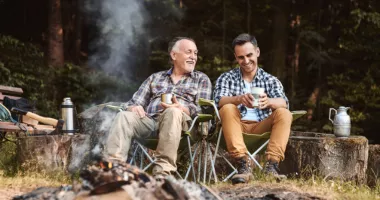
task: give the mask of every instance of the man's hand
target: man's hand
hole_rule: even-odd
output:
[[[270,105],[270,98],[268,98],[266,93],[262,93],[264,94],[260,94],[259,105],[259,109],[264,109],[269,107]]]
[[[253,108],[253,102],[254,98],[252,94],[249,93],[245,93],[247,94],[241,95],[238,97],[239,104],[242,104],[247,107],[252,108]]]
[[[173,104],[167,104],[163,102],[161,102],[161,106],[165,109],[164,110],[168,108],[173,107],[177,108],[184,112],[188,115],[190,116],[190,112],[188,108],[179,103],[178,100],[177,100],[175,95],[173,95],[172,100]]]
[[[142,118],[146,116],[146,113],[143,107],[141,106],[130,106],[129,108],[128,106],[128,111],[134,112],[134,113],[138,114],[140,118]]]

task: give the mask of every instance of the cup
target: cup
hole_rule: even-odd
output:
[[[161,101],[167,104],[170,104],[174,103],[172,101],[173,94],[171,93],[163,93],[165,94],[161,94]]]
[[[260,95],[264,93],[265,89],[264,91],[264,88],[256,87],[251,87],[251,94],[253,95],[254,99],[252,105],[254,107],[259,107],[259,103]]]

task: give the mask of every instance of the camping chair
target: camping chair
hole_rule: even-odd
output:
[[[214,102],[215,101],[202,99],[200,105],[205,106],[211,106],[214,110],[214,118],[215,122],[214,126],[215,126],[214,130],[209,134],[208,143],[216,144],[215,151],[213,157],[211,161],[211,173],[209,173],[209,183],[211,180],[211,176],[213,173],[215,182],[219,181],[218,180],[216,175],[214,166],[216,161],[216,155],[217,157],[219,147],[226,149],[226,144],[222,132],[220,116],[217,107]],[[257,160],[256,160],[255,156],[259,153],[266,147],[269,142],[270,132],[266,132],[261,134],[253,134],[243,133],[243,138],[246,145],[248,151],[247,153],[250,158],[255,164],[257,166],[261,169],[263,168]],[[237,170],[225,156],[221,156],[233,170],[223,181],[224,182],[226,181],[236,173],[237,173]],[[297,119],[306,114],[306,111],[291,111],[293,117],[293,121]]]
[[[207,135],[208,132],[201,132],[207,129],[202,128],[206,124],[203,122],[209,122],[215,117],[211,114],[198,114],[192,121],[190,128],[186,131],[182,133],[182,137],[179,146],[178,150],[179,154],[178,159],[182,155],[187,152],[189,153],[189,165],[186,171],[184,179],[181,175],[177,169],[176,174],[182,179],[187,180],[191,170],[192,172],[194,181],[197,181],[194,165],[194,161],[199,149],[202,150],[201,146]],[[133,140],[136,146],[133,150],[131,158],[129,161],[130,164],[134,164],[144,171],[150,168],[157,160],[148,153],[148,149],[155,150],[157,146],[158,142],[158,138],[145,138],[140,140],[137,139]],[[200,137],[193,137],[191,133],[196,128],[202,131],[196,135]],[[106,106],[114,110],[121,111],[121,108],[116,106]],[[200,174],[200,167],[202,159],[198,159],[198,173],[196,174]],[[194,146],[194,151],[192,151],[192,146]],[[202,126],[199,129],[198,126],[198,125]],[[147,163],[144,167],[144,165],[147,161]],[[146,156],[147,160],[144,159]],[[199,180],[199,175],[198,176],[198,182]]]

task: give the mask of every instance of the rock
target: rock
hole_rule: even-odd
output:
[[[338,138],[331,134],[304,132],[294,132],[289,140],[285,154],[285,160],[280,165],[281,172],[287,174],[300,174],[306,177],[310,176],[312,174],[316,174],[326,178],[336,178],[347,181],[351,180],[361,184],[366,183],[366,174],[368,158],[368,140],[362,136],[351,136],[347,138]]]

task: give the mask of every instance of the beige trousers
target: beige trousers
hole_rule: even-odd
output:
[[[123,111],[118,113],[113,122],[105,146],[105,154],[107,156],[123,160],[127,160],[128,153],[133,137],[142,140],[145,138],[158,138],[158,144],[156,150],[156,165],[158,165],[162,168],[164,172],[169,173],[176,170],[177,151],[178,149],[182,131],[188,130],[192,118],[177,108],[168,108],[155,120],[149,117],[140,118],[137,114],[129,111]]]
[[[219,110],[222,122],[222,129],[225,140],[226,141],[227,149],[231,156],[237,158],[246,155],[247,151],[246,146],[244,142],[242,133],[255,134],[261,134],[265,132],[271,131],[270,139],[267,147],[266,154],[266,159],[278,162],[284,160],[284,154],[289,137],[292,120],[292,116],[291,112],[287,109],[283,108],[279,108],[273,111],[271,115],[263,121],[259,122],[241,120],[241,115],[239,110],[236,105],[230,104],[226,104]]]

